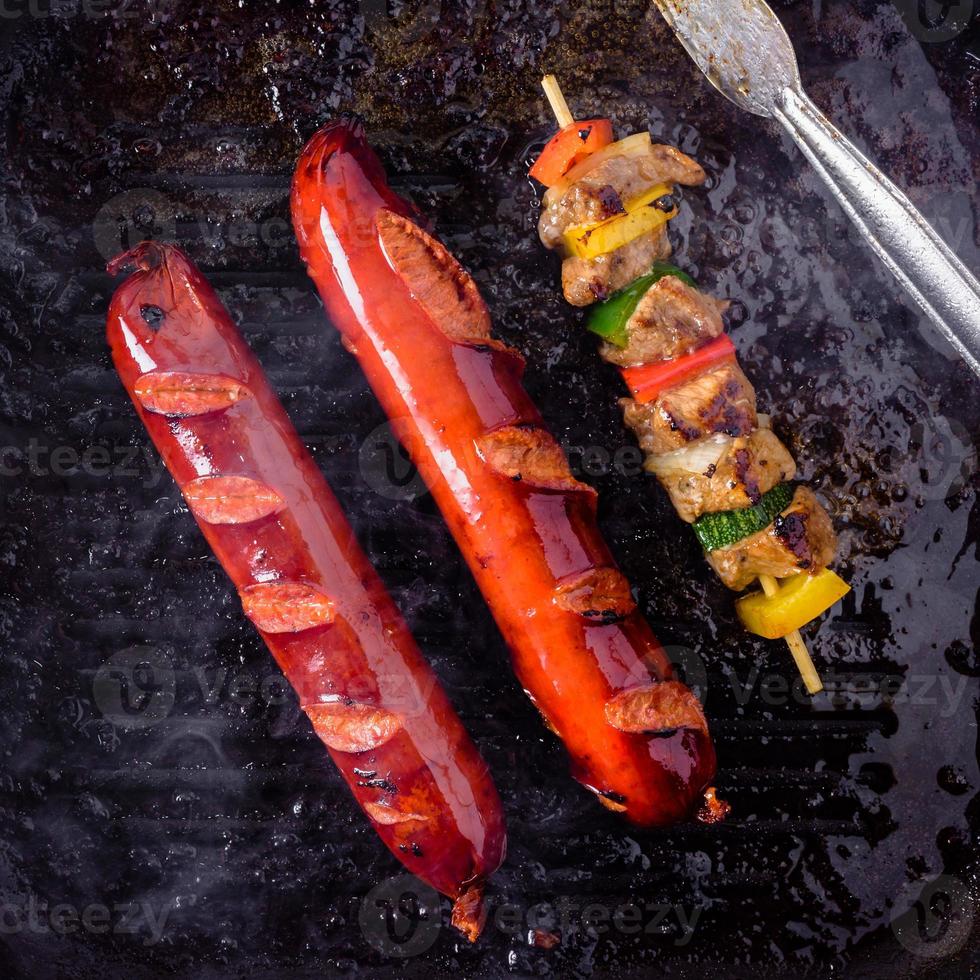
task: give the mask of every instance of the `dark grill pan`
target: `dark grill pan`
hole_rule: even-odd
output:
[[[932,337],[923,319],[869,255],[788,141],[715,95],[643,1],[380,3],[7,2],[1,12],[4,182],[0,227],[0,414],[3,460],[0,530],[0,808],[0,975],[7,977],[536,977],[977,976],[977,792],[977,444],[980,386]],[[286,197],[293,159],[315,123],[341,108],[360,112],[399,190],[411,196],[482,285],[501,337],[528,355],[527,385],[582,476],[599,487],[601,523],[660,636],[704,696],[719,750],[720,792],[735,808],[727,824],[638,833],[603,811],[567,775],[565,757],[509,674],[506,651],[435,510],[388,439],[379,407],[324,318],[292,244]],[[463,945],[432,909],[418,916],[398,869],[354,807],[153,453],[110,366],[103,338],[108,254],[148,234],[176,240],[198,261],[240,323],[492,767],[509,815],[510,856],[491,887],[491,921],[477,946]],[[556,269],[534,238],[536,193],[524,173],[551,126],[536,83],[544,70],[556,71],[575,110],[612,115],[620,132],[643,128],[699,157],[711,175],[678,219],[678,261],[717,293],[737,298],[735,338],[762,405],[836,515],[852,595],[810,641],[829,692],[811,701],[788,690],[796,673],[779,645],[757,643],[737,629],[730,600],[649,478],[616,413],[617,380],[558,293]],[[975,270],[980,41],[975,23],[946,37],[942,22],[972,5],[802,0],[775,4],[797,45],[808,90],[905,188]]]

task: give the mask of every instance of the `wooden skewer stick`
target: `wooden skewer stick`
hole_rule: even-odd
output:
[[[823,684],[801,635],[797,629],[783,637],[793,656],[809,694],[814,695],[823,690]],[[768,575],[760,575],[759,580],[765,594],[770,597],[776,594],[779,589],[778,581],[773,577]]]
[[[795,630],[784,638],[801,674],[808,692],[813,696],[823,690],[823,685],[814,665],[812,659],[799,631]],[[555,76],[550,74],[543,77],[541,85],[561,129],[574,121]],[[761,575],[759,580],[765,594],[770,597],[776,594],[779,588],[777,580],[771,576]]]
[[[541,84],[553,112],[559,125],[562,129],[571,124],[574,120],[555,76],[550,74],[543,77]]]

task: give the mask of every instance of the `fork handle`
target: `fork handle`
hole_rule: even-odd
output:
[[[898,187],[876,168],[799,89],[786,87],[775,115],[792,136],[877,254],[976,374],[980,375],[980,284]]]

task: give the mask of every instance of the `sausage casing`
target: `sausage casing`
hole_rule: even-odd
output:
[[[141,418],[213,550],[239,592],[246,615],[253,621],[299,698],[302,707],[381,839],[408,869],[457,901],[453,921],[473,939],[480,929],[480,898],[485,880],[501,862],[506,842],[501,806],[489,772],[358,542],[338,503],[297,434],[258,363],[208,283],[180,249],[145,242],[109,265],[111,273],[135,266],[135,272],[116,290],[108,313],[107,334],[115,366]]]
[[[443,247],[419,227],[416,213],[392,191],[359,123],[344,119],[327,124],[310,140],[297,165],[292,192],[293,221],[302,256],[324,302],[327,313],[358,360],[402,442],[434,496],[510,648],[518,679],[570,752],[575,776],[608,806],[640,825],[666,824],[689,816],[700,802],[716,767],[714,751],[697,698],[672,677],[671,664],[640,612],[596,525],[594,491],[576,480],[521,383],[523,358],[490,336],[490,317],[473,281]]]

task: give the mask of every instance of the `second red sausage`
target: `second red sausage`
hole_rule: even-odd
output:
[[[325,480],[299,438],[258,363],[208,283],[179,248],[146,242],[112,262],[109,271],[135,270],[113,295],[106,328],[115,366],[141,418],[208,541],[238,591],[246,615],[253,621],[297,694],[301,706],[381,839],[407,868],[455,900],[452,921],[472,940],[480,932],[484,883],[503,858],[505,838],[500,801],[486,767],[366,556]]]
[[[522,356],[490,337],[490,317],[473,281],[446,250],[415,223],[413,210],[391,190],[359,124],[345,119],[325,125],[309,142],[298,163],[292,191],[292,215],[301,253],[333,323],[339,328],[439,506],[509,646],[521,684],[571,753],[575,776],[607,805],[641,826],[667,824],[690,816],[701,803],[715,771],[715,755],[701,707],[692,693],[672,677],[670,662],[641,614],[597,527],[594,490],[573,478],[565,458],[521,384]]]

